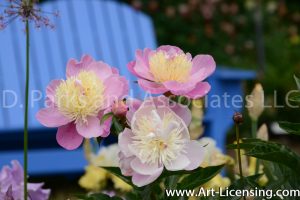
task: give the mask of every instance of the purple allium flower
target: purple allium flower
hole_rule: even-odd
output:
[[[23,174],[23,169],[19,162],[15,160],[13,160],[12,162],[11,160],[12,167],[8,166],[3,166],[0,172],[0,199],[9,200],[22,200],[23,198],[24,192],[23,187],[24,183]],[[50,190],[48,189],[42,189],[43,183],[28,183],[28,198],[31,200],[46,200],[49,198],[50,194]]]
[[[34,23],[35,27],[39,28],[43,26],[53,29],[55,28],[54,24],[52,23],[47,15],[52,15],[56,17],[58,17],[59,13],[57,12],[49,12],[43,11],[39,8],[37,7],[36,2],[39,0],[6,0],[8,5],[4,5],[0,4],[0,7],[4,7],[3,14],[0,14],[0,30],[5,28],[9,23],[18,18],[24,22],[27,20],[33,23]]]

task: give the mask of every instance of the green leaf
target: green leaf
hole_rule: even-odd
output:
[[[100,121],[100,124],[103,124],[107,119],[108,121],[108,118],[113,116],[113,113],[112,112],[108,112],[110,113],[106,113],[105,116],[104,114]]]
[[[299,172],[300,164],[300,157],[294,152],[284,145],[272,142],[263,141],[258,139],[243,139],[243,141],[240,145],[240,148],[245,150],[246,151],[246,155],[273,162],[279,163],[288,167],[294,171],[296,173],[300,175],[300,170]],[[234,149],[238,149],[236,144],[232,144],[227,146],[229,147],[228,148]]]
[[[229,186],[229,190],[246,190],[258,188],[259,189],[260,187],[257,182],[262,175],[263,174],[255,174],[257,175],[247,176],[249,177],[244,177],[235,181]],[[239,200],[242,198],[238,196],[229,196],[227,197],[223,197],[219,199],[226,200]]]
[[[119,123],[118,119],[114,116],[113,115],[112,121],[114,129],[115,129],[116,133],[117,134],[121,133],[124,129],[124,127]]]
[[[300,135],[300,123],[294,123],[288,122],[282,121],[284,122],[279,122],[280,127],[286,131],[291,134]]]
[[[221,165],[217,166],[213,166],[204,168],[201,168],[201,167],[195,170],[193,170],[193,172],[187,176],[183,178],[183,180],[178,184],[178,188],[181,189],[193,189],[202,185],[210,180],[218,174],[224,166],[225,165]]]
[[[116,167],[100,167],[108,171],[118,177],[122,180],[135,188],[137,187],[132,183],[131,178],[132,177],[125,176],[122,174],[120,168]]]
[[[295,102],[300,103],[300,95],[298,92],[296,95],[289,97],[289,100]]]
[[[300,89],[300,78],[299,78],[295,75],[294,74],[294,78],[296,82],[298,89],[299,91]]]
[[[171,189],[175,189],[179,180],[181,176],[179,175],[174,175],[167,177],[165,181],[165,184],[166,188]]]

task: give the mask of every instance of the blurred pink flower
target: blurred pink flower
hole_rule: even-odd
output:
[[[59,127],[56,136],[57,142],[66,149],[71,150],[78,148],[81,145],[83,138],[89,138],[102,136],[105,137],[109,135],[110,121],[100,124],[100,120],[105,113],[110,112],[113,103],[122,99],[128,94],[128,82],[125,78],[120,76],[118,70],[101,61],[95,61],[91,56],[85,55],[79,62],[74,59],[72,59],[68,62],[66,72],[67,80],[55,80],[51,81],[47,88],[47,95],[46,102],[48,107],[41,109],[36,116],[39,122],[48,127]]]
[[[131,129],[125,129],[119,136],[118,142],[120,149],[119,157],[120,159],[120,167],[123,175],[128,176],[132,176],[132,182],[139,187],[149,184],[156,180],[161,174],[164,168],[170,171],[187,170],[192,170],[199,167],[204,157],[204,149],[198,141],[190,140],[189,132],[187,127],[191,120],[191,113],[187,106],[182,105],[175,103],[169,103],[169,99],[163,96],[151,98],[142,103],[136,100],[132,103],[127,114],[127,119]]]
[[[214,59],[209,55],[198,55],[192,59],[191,54],[183,52],[180,48],[174,46],[164,45],[155,50],[151,50],[147,48],[143,50],[136,50],[136,59],[128,64],[128,69],[139,78],[138,83],[143,89],[153,94],[159,94],[167,92],[171,92],[172,94],[185,96],[194,99],[205,96],[209,92],[210,86],[208,82],[201,82],[214,72],[216,65]]]
[[[19,200],[23,199],[24,195],[24,187],[23,189],[24,181],[24,176],[23,169],[19,162],[15,160],[13,160],[12,162],[11,160],[12,167],[7,166],[3,166],[1,171],[0,174],[0,199],[10,199]],[[48,189],[42,189],[43,183],[28,183],[28,195],[29,195],[28,199],[37,200],[46,200],[49,198],[50,194],[50,190]]]

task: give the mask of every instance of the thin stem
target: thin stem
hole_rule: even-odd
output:
[[[251,126],[252,138],[254,138],[254,140],[257,136],[257,120],[251,120]]]
[[[30,21],[26,20],[26,73],[25,100],[25,106],[24,125],[24,200],[27,200],[28,195],[27,186],[27,180],[28,162],[28,111],[29,93],[29,22]]]
[[[237,124],[235,125],[236,131],[236,137],[237,143],[238,159],[239,166],[240,178],[243,180],[244,179],[242,167],[241,157],[240,144],[240,140],[239,125]],[[244,198],[243,196],[244,200],[246,200],[245,196]]]

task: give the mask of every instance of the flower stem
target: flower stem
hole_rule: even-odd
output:
[[[251,126],[252,138],[254,138],[254,140],[257,136],[257,120],[251,120]]]
[[[25,97],[25,106],[24,125],[24,200],[27,200],[28,195],[27,184],[27,180],[28,162],[28,111],[29,93],[29,22],[30,21],[26,20],[26,70]]]
[[[236,132],[237,147],[238,155],[238,160],[239,166],[240,178],[243,180],[244,179],[243,174],[242,166],[241,157],[240,144],[240,140],[239,125],[237,124],[235,124]],[[243,197],[244,199],[244,200],[247,198]]]

